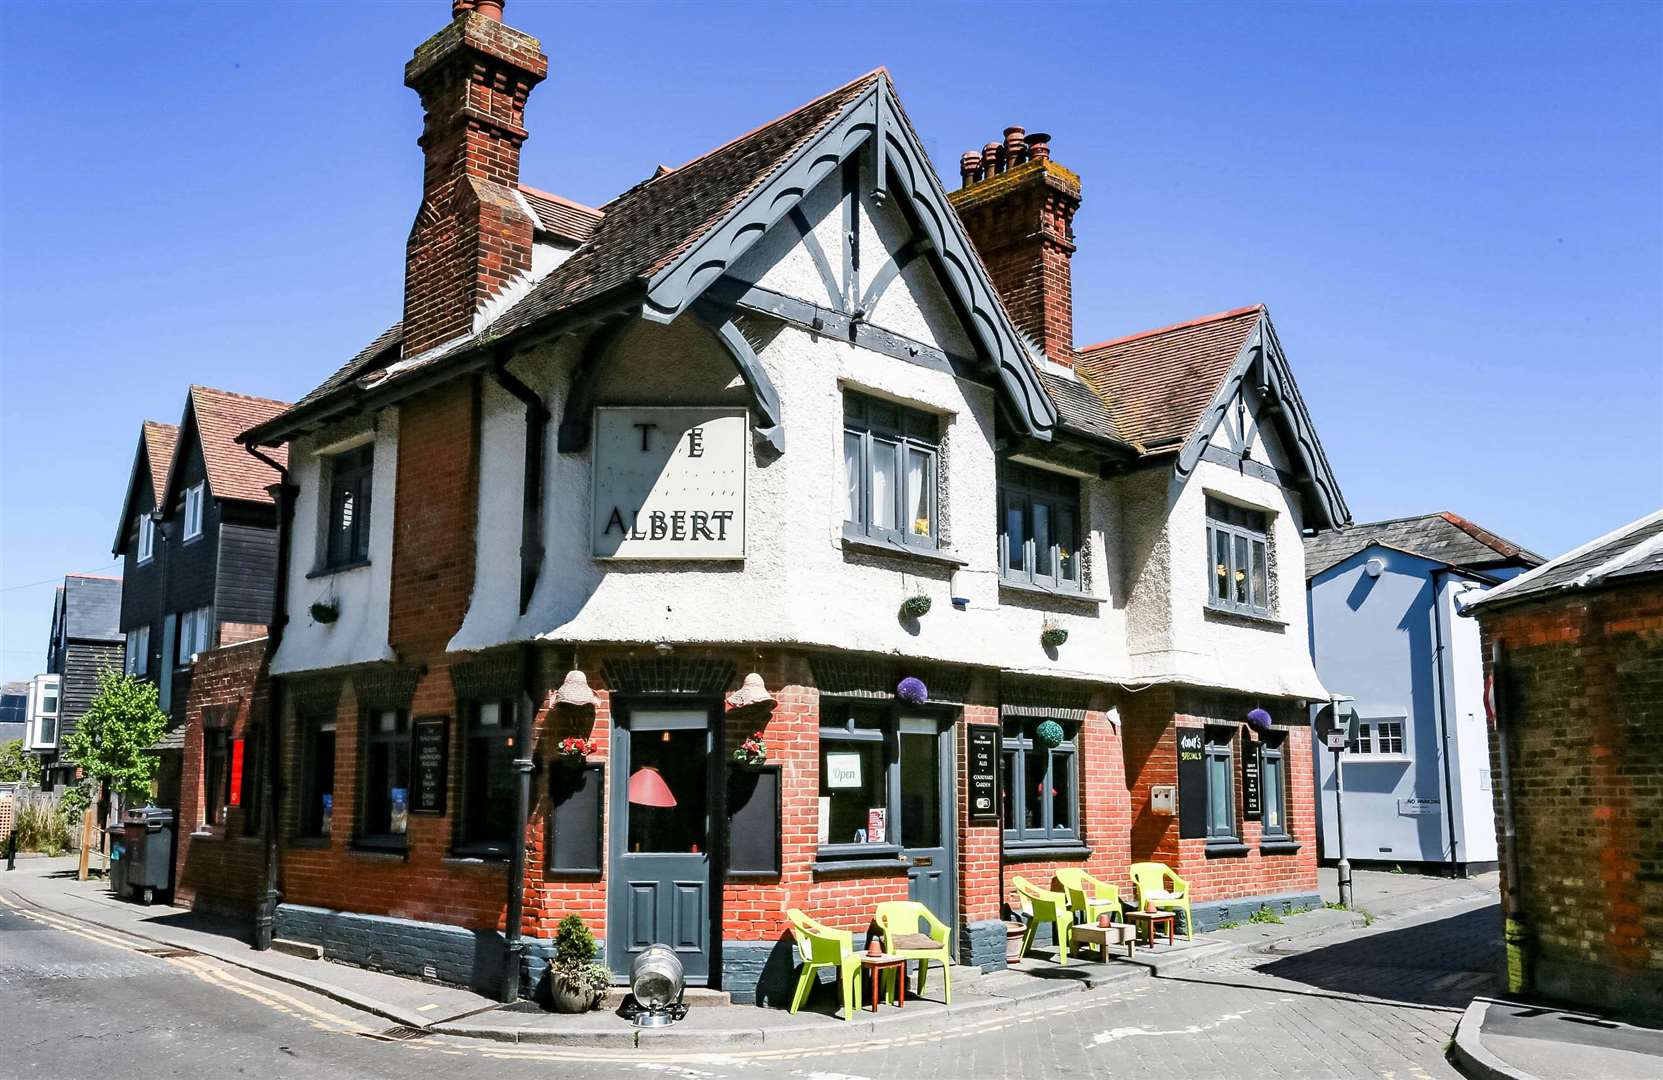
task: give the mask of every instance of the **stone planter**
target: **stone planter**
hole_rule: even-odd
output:
[[[551,972],[549,979],[550,1005],[554,1012],[565,1014],[577,1014],[592,1011],[600,1002],[603,994],[579,983],[573,983],[558,975]]]

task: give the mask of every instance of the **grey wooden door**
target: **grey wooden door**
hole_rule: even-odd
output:
[[[614,974],[626,979],[636,955],[653,944],[665,944],[678,953],[689,985],[707,985],[710,976],[711,894],[710,853],[711,830],[710,771],[712,740],[711,712],[705,708],[652,708],[631,708],[619,718],[612,736],[611,862],[609,872],[607,959]]]
[[[899,724],[900,843],[908,863],[908,898],[923,903],[948,926],[956,926],[956,867],[954,839],[954,795],[951,726],[932,717],[901,717]]]

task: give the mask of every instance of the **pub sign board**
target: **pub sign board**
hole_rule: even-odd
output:
[[[999,793],[999,727],[992,725],[972,724],[967,726],[968,740],[968,780],[970,804],[969,818],[974,823],[998,823],[1000,819]]]
[[[419,814],[442,815],[446,812],[446,802],[448,783],[448,717],[426,717],[416,719],[412,725],[414,744],[410,812]]]
[[[1263,745],[1255,740],[1244,740],[1242,751],[1242,771],[1243,815],[1245,820],[1260,820],[1262,816],[1261,750]]]
[[[746,410],[714,407],[603,407],[595,409],[594,474],[591,527],[594,556],[607,559],[707,560],[743,559],[745,552],[745,494],[749,423]]]
[[[1207,836],[1207,782],[1205,752],[1205,731],[1200,728],[1178,728],[1177,733],[1179,818],[1179,838],[1198,838]]]

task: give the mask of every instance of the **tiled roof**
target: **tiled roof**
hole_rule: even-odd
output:
[[[70,573],[65,578],[62,592],[64,619],[64,637],[69,640],[120,641],[125,640],[119,628],[122,587],[122,578]]]
[[[143,422],[142,433],[149,469],[155,506],[159,506],[167,485],[168,472],[178,437],[178,426],[148,420]]]
[[[488,333],[498,338],[524,328],[545,317],[601,297],[624,286],[646,282],[715,226],[878,79],[881,69],[869,73],[675,169],[659,171],[595,211],[534,189],[520,189],[551,232],[589,230],[576,251],[489,324]],[[396,325],[299,401],[294,410],[314,404],[360,377],[388,368],[402,357],[390,348],[397,343],[399,329]],[[402,358],[394,378],[473,347],[472,339],[420,359]]]
[[[1109,440],[1123,441],[1105,403],[1081,382],[1040,370],[1040,381],[1056,406],[1064,427]]]
[[[236,443],[237,436],[252,426],[269,420],[290,407],[288,403],[193,385],[190,391],[210,491],[216,498],[268,503],[272,500],[267,488],[281,479],[277,472]],[[287,447],[279,447],[267,455],[286,465]]]
[[[1663,573],[1663,509],[1620,528],[1490,590],[1466,608],[1491,608],[1498,604],[1527,599],[1542,599],[1560,590],[1590,588]]]
[[[519,190],[536,215],[539,229],[574,244],[581,244],[590,238],[604,216],[602,212],[557,195],[521,184]]]
[[[1533,567],[1542,564],[1542,557],[1453,513],[1445,512],[1355,525],[1344,529],[1326,530],[1304,540],[1307,577],[1312,577],[1336,565],[1375,543],[1434,561],[1457,568],[1479,568],[1506,565]]]
[[[1107,421],[1127,440],[1147,453],[1177,449],[1192,433],[1264,311],[1263,305],[1254,305],[1078,349],[1075,370],[1103,402]]]

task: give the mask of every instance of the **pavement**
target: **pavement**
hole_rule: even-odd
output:
[[[1569,1012],[1549,1007],[1478,997],[1466,1009],[1455,1033],[1451,1057],[1465,1074],[1475,1080],[1656,1080],[1663,1075],[1663,1030],[1636,1026],[1585,1013]]]

